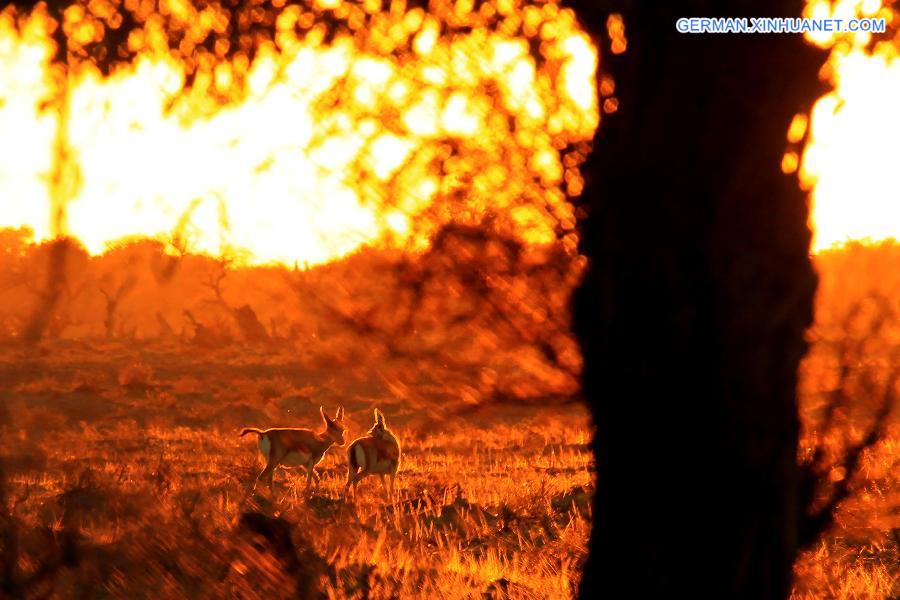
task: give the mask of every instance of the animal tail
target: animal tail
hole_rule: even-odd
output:
[[[259,435],[264,435],[265,432],[263,430],[256,428],[244,428],[241,432],[239,436],[240,437],[242,437],[249,433],[255,433]]]

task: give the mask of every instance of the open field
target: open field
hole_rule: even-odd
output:
[[[800,368],[799,398],[801,423],[800,462],[804,465],[817,464],[822,481],[816,489],[820,504],[846,483],[848,496],[837,504],[834,524],[813,548],[800,556],[795,565],[795,600],[821,598],[859,598],[882,599],[900,597],[900,384],[900,268],[900,245],[889,243],[870,247],[857,244],[815,257],[820,281],[816,304],[816,323],[807,335],[812,345]],[[846,459],[874,430],[877,441],[859,454],[856,469]],[[883,417],[876,428],[879,413]]]
[[[0,528],[2,591],[10,597],[203,597],[275,598],[307,595],[314,589],[331,598],[566,598],[573,597],[587,550],[594,479],[589,445],[593,427],[578,394],[564,299],[544,293],[526,296],[535,309],[527,312],[511,290],[474,293],[452,277],[477,263],[455,263],[413,301],[396,281],[397,263],[367,254],[310,272],[221,270],[221,265],[203,258],[184,259],[159,279],[147,275],[162,258],[137,246],[73,268],[40,342],[21,343],[45,274],[36,255],[13,244],[4,263],[5,330],[0,351],[0,450],[4,504]],[[898,364],[900,273],[896,245],[857,247],[816,258],[822,278],[809,355],[801,367],[801,464],[819,464],[824,476],[817,491],[821,502],[849,482],[829,533],[797,561],[794,599],[900,597],[900,435],[895,411],[881,423],[881,440],[860,454],[858,468],[848,470],[843,457],[869,434],[883,399],[898,398],[890,382]],[[320,427],[319,405],[333,412],[341,404],[348,412],[351,439],[371,427],[373,406],[381,409],[404,446],[396,506],[385,506],[377,478],[364,479],[356,499],[345,503],[340,496],[347,470],[344,450],[335,447],[325,455],[320,491],[306,500],[303,474],[278,470],[274,495],[251,489],[262,464],[254,439],[236,436],[242,427]],[[126,276],[147,279],[138,287],[117,287]],[[527,290],[548,275],[539,271],[519,287]]]
[[[57,597],[287,597],[315,586],[331,597],[488,597],[561,598],[573,595],[589,532],[592,477],[587,414],[578,404],[555,410],[505,406],[477,410],[460,404],[429,409],[368,399],[385,391],[354,379],[352,371],[306,373],[288,356],[268,356],[265,365],[230,351],[193,356],[174,350],[71,343],[48,346],[33,355],[12,348],[2,352],[2,393],[6,408],[3,449],[8,514],[3,527],[19,535],[15,580],[22,583],[42,564],[69,561],[59,572],[30,586],[30,596],[52,591]],[[339,497],[346,477],[346,451],[334,447],[323,462],[321,488],[309,501],[303,497],[304,476],[279,469],[274,496],[251,491],[262,462],[253,440],[236,436],[241,425],[321,426],[317,408],[322,403],[333,412],[339,401],[347,409],[351,436],[360,435],[372,424],[371,406],[378,404],[404,445],[397,506],[386,507],[377,478],[363,480],[356,499],[345,504]]]

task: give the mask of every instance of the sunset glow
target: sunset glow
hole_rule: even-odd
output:
[[[595,83],[599,55],[569,9],[505,0],[483,4],[476,13],[467,3],[436,3],[432,14],[395,2],[384,12],[380,2],[353,3],[337,1],[285,6],[274,17],[274,40],[243,38],[236,53],[224,31],[233,15],[213,6],[199,10],[187,2],[160,2],[159,12],[146,11],[146,3],[90,2],[65,9],[63,26],[69,45],[68,69],[54,62],[53,21],[41,7],[26,16],[7,9],[0,17],[0,226],[31,228],[39,241],[62,234],[74,236],[94,255],[125,238],[152,236],[182,251],[233,255],[248,263],[318,264],[343,256],[368,243],[418,248],[446,221],[478,222],[490,209],[524,240],[545,244],[575,226],[569,200],[583,188],[578,170],[599,121]],[[124,13],[139,23],[118,52],[135,55],[103,75],[88,49],[120,26]]]
[[[64,235],[74,237],[95,256],[120,241],[140,237],[160,239],[173,251],[232,256],[247,264],[319,264],[344,256],[365,245],[422,249],[437,229],[448,222],[478,223],[488,215],[524,241],[543,245],[567,235],[566,248],[575,248],[573,199],[584,189],[580,168],[599,123],[597,83],[598,52],[570,9],[551,3],[497,0],[475,7],[468,2],[433,2],[429,12],[399,3],[327,1],[232,13],[214,5],[198,8],[188,1],[144,2],[74,2],[57,23],[42,5],[27,14],[7,8],[0,20],[0,227],[27,227],[38,241]],[[823,74],[835,89],[818,100],[796,144],[808,130],[807,146],[787,150],[781,168],[799,173],[802,185],[812,191],[813,251],[855,240],[875,242],[900,236],[900,209],[892,167],[900,132],[895,103],[900,94],[900,64],[896,42],[873,42],[868,32],[837,38],[819,33],[808,34],[809,41],[832,50]],[[895,17],[891,8],[876,0],[809,1],[803,17]],[[228,27],[248,30],[254,21],[272,23],[272,36],[241,35],[236,46]],[[65,35],[69,54],[60,62],[52,35],[60,27]],[[608,22],[611,33],[625,30],[620,16]],[[619,100],[608,96],[603,105],[612,113]],[[137,25],[122,32],[124,15]]]
[[[800,169],[801,183],[812,190],[813,251],[820,251],[851,241],[875,242],[900,238],[900,188],[896,185],[897,158],[900,153],[900,114],[896,111],[900,100],[900,50],[895,42],[879,42],[872,46],[869,34],[861,34],[838,40],[820,34],[810,35],[810,41],[833,49],[823,73],[835,89],[818,100],[812,111],[810,134]],[[808,4],[806,16],[849,18],[856,16],[877,16],[891,21],[896,15],[876,1],[830,3],[815,1]]]

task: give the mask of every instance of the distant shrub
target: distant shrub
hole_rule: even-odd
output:
[[[175,395],[168,391],[160,389],[152,389],[147,392],[146,396],[150,405],[161,411],[169,411],[178,412],[179,407],[179,403],[178,399]]]
[[[15,388],[17,392],[28,393],[42,393],[58,391],[63,391],[67,389],[65,384],[55,377],[49,376],[41,376],[21,383]]]
[[[76,375],[73,381],[72,388],[72,392],[91,393],[98,393],[104,389],[107,383],[108,379],[106,374],[100,371],[79,371]]]
[[[191,394],[201,392],[203,387],[198,379],[190,375],[184,375],[173,381],[171,386],[173,391],[177,394]]]
[[[279,399],[292,394],[296,392],[296,388],[287,378],[279,376],[260,381],[257,387],[259,395],[264,401],[269,401],[275,399]]]
[[[141,361],[137,361],[127,365],[120,370],[118,376],[118,381],[121,386],[130,389],[145,389],[151,386],[153,374],[152,367]]]
[[[246,401],[257,404],[260,400],[257,384],[252,380],[241,376],[236,376],[225,382],[216,382],[214,397],[218,402],[225,403]]]
[[[33,434],[39,432],[64,430],[69,425],[69,421],[64,413],[49,406],[31,406],[28,410],[18,411],[15,416],[15,422],[16,426]],[[5,456],[6,468],[12,468],[15,462],[14,457]],[[27,459],[41,461],[43,454],[39,452],[35,452]]]

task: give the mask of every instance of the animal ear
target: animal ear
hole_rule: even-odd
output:
[[[344,410],[343,406],[339,406],[336,413],[335,420],[339,420],[337,421],[343,420],[344,414]]]
[[[380,409],[375,408],[374,411],[377,426],[378,425],[384,426],[385,425],[384,420],[384,415],[378,410]]]
[[[324,406],[320,406],[320,413],[323,419],[326,423],[330,420],[329,419],[325,411]]]

